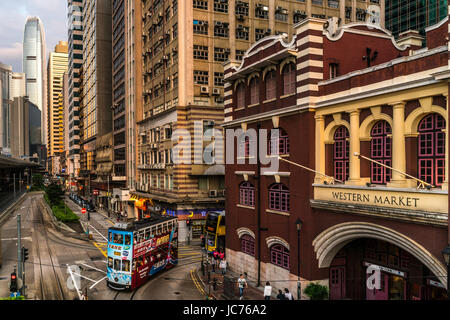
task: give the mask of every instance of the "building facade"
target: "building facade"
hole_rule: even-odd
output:
[[[7,155],[11,154],[10,125],[11,100],[10,95],[10,80],[12,73],[12,67],[0,63],[0,108],[0,140],[1,154],[5,154]]]
[[[26,96],[26,76],[24,73],[20,73],[12,72],[10,78],[10,99],[12,100],[17,97],[22,97]]]
[[[68,46],[66,41],[60,41],[55,47],[54,52],[50,52],[47,68],[47,76],[48,82],[47,87],[48,91],[47,100],[47,136],[47,147],[48,167],[49,173],[54,175],[60,173],[59,156],[64,150],[64,127],[63,104],[64,100],[63,96],[64,82],[64,75],[67,71],[68,65]]]
[[[243,130],[235,135],[234,148],[225,150],[227,154],[242,156],[241,163],[226,164],[227,260],[232,268],[260,282],[271,281],[277,289],[288,288],[296,294],[299,282],[302,291],[312,281],[329,286],[331,299],[366,299],[370,300],[405,299],[446,299],[446,266],[441,253],[448,243],[448,138],[446,134],[448,102],[448,17],[426,31],[427,49],[412,40],[396,41],[388,30],[359,23],[340,25],[336,19],[327,20],[308,18],[295,26],[296,35],[291,41],[282,37],[268,37],[254,44],[245,54],[243,62],[231,61],[225,65],[226,94],[225,129]],[[253,164],[250,160],[255,157],[251,131],[266,129],[258,138],[262,158],[279,159],[279,168]],[[380,271],[380,287],[367,287],[372,268]]]
[[[385,0],[385,13],[386,29],[390,30],[396,38],[401,33],[410,30],[417,30],[421,35],[425,35],[425,28],[436,24],[447,16],[447,1],[431,0],[415,0],[411,1],[393,0]]]
[[[97,167],[95,162],[96,138],[112,132],[112,94],[111,85],[112,63],[111,56],[112,48],[111,44],[112,38],[111,34],[112,24],[111,14],[112,10],[112,3],[108,0],[84,0],[82,4],[83,56],[83,63],[80,72],[80,113],[80,170],[81,176],[78,180],[86,197],[92,197],[92,188],[103,190],[107,189],[106,182],[91,182],[90,180],[97,180],[96,171]]]
[[[79,127],[80,121],[79,113],[80,101],[80,71],[83,61],[83,39],[82,16],[82,0],[68,0],[68,22],[69,26],[68,31],[68,118],[69,124],[67,128],[69,137],[68,151],[69,151],[68,160],[68,172],[71,187],[76,187],[75,179],[79,176],[80,164],[80,131]]]
[[[47,100],[47,91],[46,87],[47,83],[46,76],[46,55],[45,34],[43,24],[39,17],[31,17],[27,19],[24,30],[23,49],[23,57],[22,72],[26,74],[26,93],[32,103],[36,105],[42,113],[42,141],[44,145],[47,143],[47,122],[48,116],[46,112]]]

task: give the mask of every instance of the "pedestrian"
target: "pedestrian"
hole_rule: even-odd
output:
[[[219,269],[219,253],[216,249],[213,254],[215,268]]]
[[[265,300],[269,300],[271,299],[272,291],[272,285],[271,287],[269,280],[268,282],[267,280],[266,285],[264,289],[264,296]]]
[[[282,291],[283,290],[278,290],[278,292],[277,299],[280,300],[287,300],[285,296]]]
[[[247,283],[245,279],[243,274],[240,274],[240,278],[238,280],[238,286],[239,290],[240,300],[242,300],[244,299],[243,294],[244,296],[244,290],[247,285]]]
[[[287,288],[283,289],[285,290],[285,294],[284,294],[288,301],[289,300],[293,300],[293,296],[292,295]]]
[[[222,275],[225,275],[226,273],[227,263],[225,257],[220,261],[220,264],[219,265],[222,272]]]

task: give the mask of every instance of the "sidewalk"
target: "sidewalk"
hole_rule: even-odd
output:
[[[208,284],[208,273],[205,267],[205,274],[203,276],[201,266],[197,271],[198,277],[204,288],[205,293],[207,294],[211,293],[212,297],[216,300],[239,300],[239,291],[237,281],[240,275],[228,269],[225,276],[229,279],[229,283],[225,285],[225,286],[229,285],[228,290],[224,289],[224,277],[219,269],[216,268],[215,272],[211,271],[213,266],[209,265],[208,269],[210,273],[210,284]],[[247,282],[247,286],[244,291],[244,300],[264,300],[264,284],[261,283],[260,287],[256,287],[257,283],[256,279],[253,279],[246,277]],[[271,300],[276,300],[276,294],[273,289]],[[217,285],[215,291],[213,285],[215,278]],[[232,292],[232,296],[227,296],[227,292]]]

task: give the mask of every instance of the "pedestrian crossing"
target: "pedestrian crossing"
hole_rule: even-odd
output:
[[[202,251],[199,245],[180,245],[178,249],[178,256],[180,265],[183,265],[194,264],[202,261]]]

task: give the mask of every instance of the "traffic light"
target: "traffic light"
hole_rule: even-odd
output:
[[[186,223],[187,227],[191,227],[191,221],[190,220],[186,220]]]
[[[18,289],[17,278],[16,272],[13,272],[12,274],[11,272],[10,288],[10,292],[17,292]]]
[[[22,247],[22,258],[24,262],[28,260],[29,256],[28,258],[28,249],[24,247]]]

